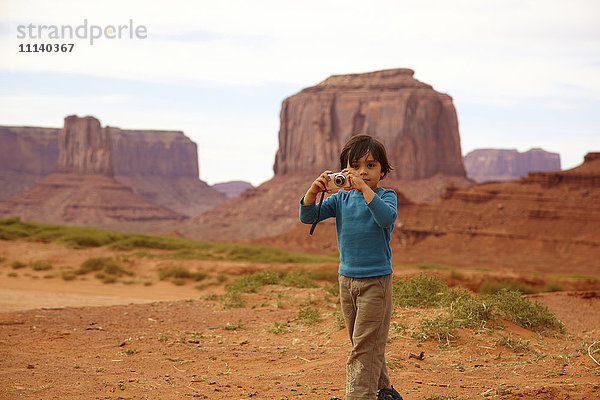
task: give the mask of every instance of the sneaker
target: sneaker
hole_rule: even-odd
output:
[[[380,389],[377,395],[377,400],[403,400],[400,394],[395,390],[393,386],[391,386],[391,389]]]

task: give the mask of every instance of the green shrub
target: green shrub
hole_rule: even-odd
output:
[[[297,270],[293,272],[286,274],[283,280],[284,285],[288,285],[294,286],[298,288],[313,288],[318,286],[314,282],[306,272],[302,270]]]
[[[240,292],[229,292],[224,295],[223,296],[223,302],[224,302],[223,306],[226,308],[240,308],[245,306],[245,302],[241,299]]]
[[[493,309],[503,315],[509,320],[520,326],[537,331],[553,330],[561,332],[565,331],[564,325],[554,316],[544,304],[538,301],[532,302],[528,299],[522,296],[520,292],[503,289],[496,294],[488,296],[489,302]]]
[[[531,294],[539,292],[536,288],[523,282],[515,281],[493,280],[486,280],[481,283],[479,290],[479,293],[484,294],[495,294],[503,290],[514,291],[518,291],[523,294]]]
[[[513,338],[511,334],[505,336],[501,335],[497,342],[498,344],[509,348],[515,352],[518,353],[529,350],[529,340],[524,340],[520,338]]]
[[[24,263],[20,261],[16,260],[17,261],[13,261],[10,265],[12,269],[20,269],[26,267],[27,264]]]
[[[117,282],[117,276],[113,275],[106,274],[102,272],[100,272],[98,273],[94,276],[102,282],[102,283],[109,284]]]
[[[170,267],[163,269],[159,271],[159,279],[164,280],[168,278],[177,278],[184,279],[191,278],[192,274],[186,267],[180,266],[170,266]]]
[[[483,320],[489,317],[490,309],[481,299],[473,297],[469,290],[462,288],[455,288],[453,289],[449,289],[441,294],[440,299],[440,305],[446,309],[447,309],[451,316],[459,321],[460,327],[472,327],[480,325]]]
[[[125,270],[118,261],[110,257],[97,257],[95,258],[91,258],[85,261],[81,264],[80,268],[75,271],[76,274],[83,275],[92,272],[99,272],[94,276],[106,283],[112,283],[116,281],[116,278],[125,275],[133,276],[133,272]]]
[[[306,307],[299,310],[297,319],[301,324],[306,325],[312,325],[320,321],[321,319],[320,315],[320,311],[316,308],[310,307]]]
[[[434,339],[440,342],[445,342],[449,344],[452,340],[458,339],[457,329],[461,327],[460,322],[451,316],[439,316],[433,319],[424,319],[420,321],[420,331],[414,332],[413,337],[420,340]]]
[[[30,234],[29,233],[28,224],[22,223],[19,217],[12,217],[4,220],[0,220],[0,239],[5,240],[15,240],[26,237]]]
[[[137,234],[130,234],[111,244],[111,248],[119,250],[130,250],[138,248],[160,249],[167,250],[189,249],[194,247],[194,241],[187,239]]]
[[[61,274],[61,278],[66,281],[76,280],[77,274],[73,271],[63,271]]]
[[[8,226],[17,224],[21,222],[20,217],[9,217],[11,218],[4,219],[0,219],[0,226]]]
[[[42,271],[49,270],[53,268],[51,264],[47,261],[39,260],[41,261],[36,261],[32,263],[31,264],[32,268],[37,271]]]
[[[393,300],[394,304],[403,307],[428,307],[438,305],[441,299],[441,294],[447,290],[447,285],[437,277],[421,274],[407,278],[401,278],[393,287]]]
[[[421,331],[415,333],[415,337],[424,340],[430,338],[448,342],[457,336],[455,331],[459,328],[473,327],[480,326],[492,313],[502,315],[507,319],[523,327],[537,331],[551,330],[564,332],[564,325],[541,303],[537,302],[533,303],[518,292],[504,289],[493,295],[481,296],[473,296],[470,291],[462,288],[448,288],[439,278],[420,275],[410,278],[404,278],[394,284],[393,298],[395,305],[419,307],[441,307],[447,311],[448,315],[438,317],[433,320],[422,320]]]
[[[184,278],[173,278],[171,282],[175,285],[177,286],[181,286],[185,285],[186,281]]]
[[[234,281],[225,287],[228,292],[247,293],[251,293],[256,291],[260,287],[267,285],[280,284],[286,272],[280,271],[262,270],[249,275],[244,275],[234,280]]]
[[[115,260],[109,257],[97,257],[95,258],[91,258],[85,261],[81,264],[79,269],[75,271],[77,274],[82,275],[91,272],[95,271],[99,271],[103,269],[105,265],[111,265],[117,262]]]

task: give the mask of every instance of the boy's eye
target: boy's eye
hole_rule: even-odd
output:
[[[370,163],[369,165],[368,163],[368,167],[373,168],[375,167],[375,164],[374,163]]]

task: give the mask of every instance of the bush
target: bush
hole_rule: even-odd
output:
[[[447,290],[447,285],[437,277],[433,276],[428,276],[421,274],[408,278],[401,278],[393,287],[393,301],[395,305],[406,307],[429,307],[439,305],[442,293]]]
[[[225,287],[228,292],[247,293],[251,293],[256,291],[260,287],[266,285],[280,284],[286,272],[280,271],[262,270],[249,275],[244,275],[236,279],[230,284]]]
[[[314,282],[304,270],[298,270],[291,273],[286,274],[285,278],[283,280],[284,285],[290,285],[294,286],[298,288],[313,288],[318,286]]]
[[[75,272],[71,271],[65,271],[61,273],[61,278],[66,281],[76,280],[77,275]]]
[[[316,308],[310,307],[306,307],[298,310],[298,320],[301,324],[308,325],[312,325],[320,321],[321,319],[320,315],[320,311]]]
[[[49,270],[53,268],[51,264],[47,261],[39,260],[41,261],[36,261],[30,264],[35,271],[42,271]]]
[[[0,239],[5,240],[16,240],[25,237],[29,235],[27,227],[27,224],[21,222],[20,217],[12,217],[4,220],[0,220]]]
[[[164,237],[158,236],[135,234],[129,234],[129,235],[113,243],[110,247],[119,250],[131,250],[137,248],[143,248],[156,249],[171,250],[188,249],[194,247],[193,245],[194,241],[188,239]]]
[[[27,264],[26,264],[22,262],[17,260],[18,261],[13,261],[10,265],[12,269],[18,269],[26,267]]]
[[[459,321],[461,327],[472,327],[480,325],[483,320],[489,317],[490,309],[485,303],[478,298],[474,298],[470,292],[463,288],[454,288],[442,293],[440,297],[440,305],[447,309],[451,316]]]
[[[109,257],[98,257],[94,258],[91,258],[85,261],[81,264],[79,269],[75,271],[77,274],[82,275],[86,274],[90,272],[102,270],[105,266],[110,266],[116,264],[115,260]]]
[[[503,316],[507,319],[523,327],[537,331],[552,330],[564,332],[564,325],[541,303],[537,302],[533,303],[522,296],[520,292],[501,289],[497,294],[484,296],[473,296],[468,290],[461,288],[450,289],[440,280],[436,277],[427,277],[422,275],[402,279],[394,285],[393,300],[396,305],[419,307],[440,307],[446,310],[448,314],[431,320],[426,319],[421,322],[421,331],[414,334],[418,338],[422,340],[430,338],[448,342],[457,336],[457,328],[478,327],[492,312]]]
[[[445,341],[449,344],[451,340],[458,338],[457,330],[461,327],[459,322],[451,316],[439,316],[434,319],[424,319],[420,321],[420,331],[413,333],[413,337],[420,340],[427,340],[431,338],[441,342]]]
[[[159,271],[159,279],[164,280],[168,278],[178,278],[182,279],[191,278],[192,274],[190,272],[186,267],[180,266],[172,266],[165,269]]]
[[[523,294],[531,294],[539,292],[536,288],[523,282],[515,281],[506,281],[490,280],[486,280],[481,283],[479,290],[479,293],[484,294],[495,294],[503,290],[514,291],[518,291]]]
[[[520,338],[514,339],[511,334],[504,336],[503,334],[498,340],[498,344],[507,347],[511,349],[515,352],[518,353],[529,350],[529,340],[524,340]]]
[[[83,275],[92,272],[99,272],[96,277],[106,283],[111,283],[116,281],[116,278],[125,275],[133,275],[133,272],[125,270],[119,263],[117,260],[109,257],[98,257],[96,258],[91,258],[83,262],[80,267],[80,268],[74,272],[79,275]]]
[[[489,301],[494,310],[505,316],[509,320],[520,326],[536,331],[555,330],[561,333],[565,331],[564,325],[553,315],[545,305],[538,301],[532,302],[528,299],[523,297],[520,292],[503,289],[495,295],[488,296]]]

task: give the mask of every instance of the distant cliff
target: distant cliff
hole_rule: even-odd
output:
[[[529,172],[536,171],[544,171],[561,170],[560,154],[548,152],[538,148],[534,148],[526,152],[519,152],[514,149],[481,149],[475,150],[467,154],[464,158],[464,163],[468,177],[478,182],[497,181],[511,180],[526,176]]]
[[[126,229],[146,223],[175,222],[185,220],[185,216],[136,194],[132,189],[114,180],[112,128],[102,128],[96,118],[70,116],[65,119],[65,126],[58,134],[59,154],[55,172],[40,179],[34,186],[7,199],[0,201],[0,218],[17,216],[27,221],[31,221],[58,224],[94,225],[105,226],[109,224],[128,224]]]
[[[80,135],[59,135],[60,129],[27,127],[0,127],[0,184],[0,199],[10,197],[31,187],[42,178],[56,171],[63,173],[79,172],[94,173],[111,176],[137,193],[150,200],[183,214],[191,216],[199,214],[225,201],[225,196],[210,187],[198,178],[197,145],[180,131],[124,130],[109,126],[102,128],[99,120],[93,117],[67,116],[65,120],[64,132],[80,132]],[[87,153],[83,155],[83,147]]]
[[[229,199],[233,198],[241,194],[248,189],[253,188],[252,184],[248,182],[242,181],[231,181],[229,182],[218,183],[211,186],[214,189],[223,194]]]
[[[280,117],[279,146],[274,165],[275,175],[306,173],[315,174],[327,169],[339,169],[339,154],[344,144],[352,135],[369,134],[383,141],[388,150],[390,161],[395,169],[387,176],[392,180],[406,180],[427,179],[439,174],[464,177],[465,171],[462,162],[457,116],[450,96],[435,91],[432,87],[413,78],[414,71],[407,69],[393,69],[359,74],[335,75],[316,85],[305,89],[283,101]]]
[[[10,197],[35,185],[36,181],[55,171],[59,151],[58,142],[59,128],[23,127],[0,126],[0,199]]]

